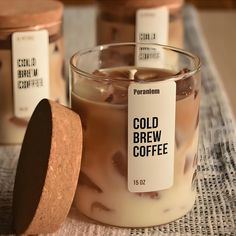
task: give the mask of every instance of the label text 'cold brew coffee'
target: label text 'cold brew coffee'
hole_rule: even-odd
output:
[[[162,81],[164,82],[148,83],[131,83],[128,90],[128,187],[131,192],[150,192],[169,188],[173,185],[174,169],[174,154],[175,114],[176,92],[176,85],[174,81]],[[163,168],[166,171],[163,173]]]

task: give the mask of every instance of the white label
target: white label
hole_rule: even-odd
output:
[[[169,21],[169,12],[167,8],[168,7],[162,7],[158,8],[144,9],[139,9],[136,14],[136,42],[149,43],[169,44],[168,43]]]
[[[21,118],[25,118],[30,117],[34,109],[39,101],[43,98],[49,98],[49,53],[48,49],[49,41],[48,33],[45,29],[40,31],[18,32],[12,34],[12,57],[13,79],[14,105],[14,110],[15,116]]]
[[[134,83],[130,84],[128,94],[128,188],[130,192],[145,192],[156,191],[169,188],[173,185],[174,171],[174,156],[175,134],[175,118],[176,96],[176,85],[174,81],[161,81],[163,82],[143,83]]]
[[[157,43],[166,45],[168,44],[169,28],[169,12],[167,7],[159,7],[161,8],[142,9],[138,10],[136,14],[136,42],[143,43]],[[164,51],[157,47],[154,48],[142,46],[138,46],[136,49],[136,66],[143,67],[163,67],[164,63]]]

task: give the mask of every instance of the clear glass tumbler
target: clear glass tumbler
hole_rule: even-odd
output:
[[[186,214],[193,207],[196,193],[195,185],[197,161],[198,133],[199,127],[200,80],[200,62],[198,57],[182,50],[172,47],[155,44],[122,43],[99,46],[91,49],[81,51],[72,56],[70,63],[71,71],[71,108],[81,116],[83,131],[83,151],[81,168],[77,190],[75,197],[75,203],[80,212],[93,219],[107,224],[125,227],[143,227],[164,224],[172,221]]]

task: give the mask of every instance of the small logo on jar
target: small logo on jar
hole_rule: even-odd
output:
[[[156,94],[160,94],[160,89],[133,89],[133,94],[136,95],[149,95]]]

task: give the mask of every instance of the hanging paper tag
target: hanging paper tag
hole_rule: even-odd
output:
[[[174,81],[161,81],[163,82],[143,83],[131,83],[129,87],[128,96],[128,189],[132,192],[145,192],[156,191],[169,188],[173,185],[174,171],[175,119],[176,93],[176,85]]]

